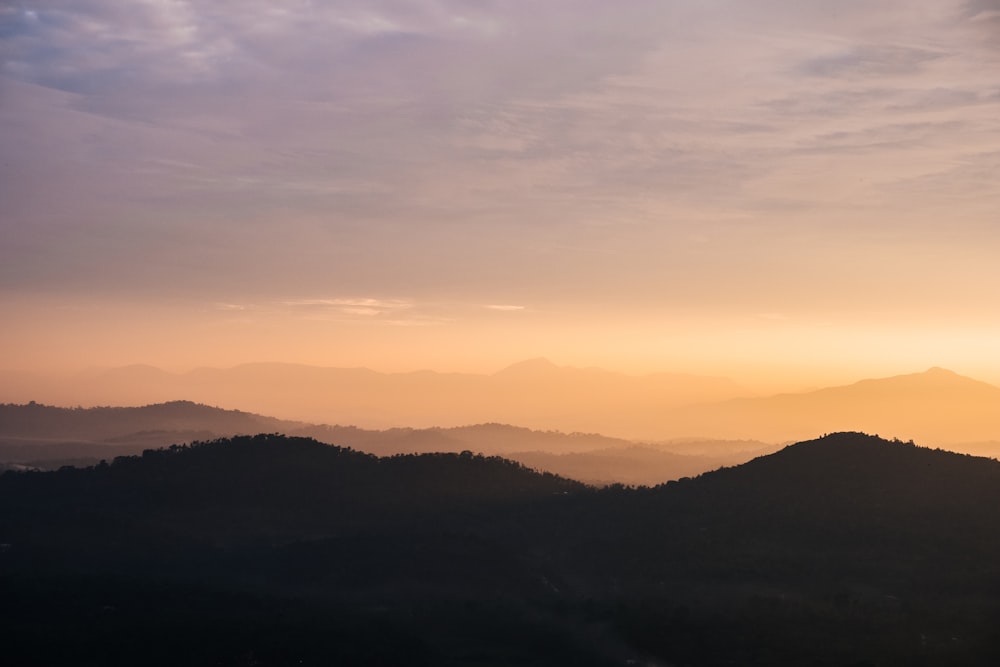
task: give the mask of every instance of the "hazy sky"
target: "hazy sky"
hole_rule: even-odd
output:
[[[263,360],[402,370],[420,368],[489,371],[529,356],[632,371],[672,370],[815,382],[943,367],[1000,382],[1000,0],[879,0],[438,1],[5,0],[0,15],[0,368],[48,368],[148,362],[175,369]]]

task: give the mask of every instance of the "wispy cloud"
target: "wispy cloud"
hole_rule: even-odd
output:
[[[906,246],[912,224],[933,227],[942,202],[977,202],[949,223],[974,225],[998,197],[981,179],[991,160],[980,155],[1000,147],[995,43],[981,37],[1000,11],[996,0],[893,0],[865,3],[718,0],[710,3],[653,1],[509,3],[342,1],[314,3],[76,0],[25,1],[0,8],[0,131],[6,159],[0,162],[0,288],[138,295],[206,295],[203,300],[266,303],[290,310],[377,322],[440,315],[428,302],[464,303],[472,311],[523,312],[513,304],[562,299],[647,304],[697,302],[724,307],[733,291],[724,276],[738,274],[744,288],[798,299],[799,286],[768,277],[796,270],[801,247],[822,248],[812,264],[832,270],[862,253],[870,227]],[[412,300],[349,297],[283,299],[327,285],[349,294],[407,294]],[[504,294],[512,303],[491,304],[489,294]]]
[[[944,52],[894,45],[879,45],[866,44],[852,46],[843,50],[807,60],[801,67],[803,72],[809,75],[832,77],[883,77],[892,75],[915,74],[922,70],[928,63],[947,56]]]
[[[414,303],[407,301],[370,298],[311,298],[307,299],[295,299],[283,301],[283,305],[296,309],[319,310],[332,310],[348,316],[373,317],[393,313],[414,308]]]
[[[523,311],[525,308],[525,306],[517,305],[493,304],[485,305],[484,308],[497,311],[506,312],[512,312]]]
[[[965,4],[965,16],[969,19],[975,22],[995,22],[1000,23],[1000,0],[968,0]]]

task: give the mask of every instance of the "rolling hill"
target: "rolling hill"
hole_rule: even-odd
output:
[[[496,458],[461,455],[415,455],[380,458],[303,439],[270,435],[239,438],[148,453],[94,468],[0,475],[0,588],[5,594],[0,619],[11,632],[3,650],[18,664],[244,664],[250,654],[258,664],[339,663],[487,664],[888,665],[991,665],[1000,657],[995,629],[1000,618],[1000,462],[854,433],[839,433],[790,446],[747,463],[652,488],[594,490]]]
[[[501,424],[485,424],[448,428],[367,430],[351,426],[316,425],[287,421],[240,411],[220,409],[184,400],[138,407],[61,408],[36,404],[0,406],[0,465],[13,468],[26,467],[53,469],[65,465],[85,466],[158,447],[266,431],[314,438],[320,441],[379,455],[469,451],[489,455],[503,455],[543,471],[555,472],[590,483],[654,484],[744,461],[767,447],[764,443],[673,443],[639,447],[630,441],[591,434],[533,430]],[[697,455],[676,451],[698,445]]]

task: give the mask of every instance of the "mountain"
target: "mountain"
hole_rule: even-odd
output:
[[[262,434],[154,451],[87,469],[66,468],[52,473],[8,473],[0,477],[0,620],[5,630],[2,649],[7,665],[117,665],[470,664],[621,665],[536,604],[553,594],[545,569],[490,531],[510,531],[539,504],[564,500],[584,490],[581,484],[531,471],[503,459],[457,454],[404,455],[381,458],[300,438]]]
[[[832,434],[786,447],[774,454],[759,457],[741,465],[707,473],[686,483],[687,502],[707,503],[701,509],[717,506],[745,521],[744,530],[757,531],[782,520],[813,521],[821,515],[831,518],[859,513],[849,519],[853,529],[862,524],[884,524],[900,520],[890,531],[906,529],[912,521],[917,531],[925,531],[932,519],[949,513],[964,514],[960,521],[981,522],[1000,512],[1000,508],[976,509],[979,504],[1000,501],[1000,461],[923,447],[896,439],[890,441],[865,433],[849,432]],[[732,497],[741,497],[738,507],[731,504]]]
[[[757,398],[727,379],[663,373],[635,376],[598,369],[561,367],[541,358],[517,363],[491,375],[420,372],[387,374],[361,368],[327,368],[287,364],[250,364],[224,369],[202,368],[180,375],[142,366],[94,371],[42,387],[37,380],[25,385],[34,395],[22,397],[69,405],[138,405],[173,401],[179,398],[302,422],[353,425],[370,430],[454,428],[471,424],[515,424],[536,431],[599,433],[617,438],[648,443],[679,439],[754,440],[769,442],[794,442],[820,433],[854,429],[865,432],[886,433],[925,444],[954,446],[971,442],[968,451],[997,455],[1000,450],[1000,388],[937,367],[921,373],[865,380],[849,385]],[[19,380],[0,382],[4,396],[11,396]],[[420,438],[434,439],[431,434],[410,435],[415,451],[421,451]]]
[[[848,385],[795,394],[783,394],[771,397],[735,399],[717,404],[699,406],[672,413],[675,423],[698,435],[723,438],[746,437],[775,441],[798,440],[818,432],[831,432],[850,429],[872,433],[884,433],[930,445],[953,445],[964,442],[996,440],[1000,434],[1000,388],[937,367],[925,372],[878,379],[869,379]]]
[[[90,468],[64,468],[54,473],[14,474],[1,478],[0,500],[7,510],[2,531],[9,541],[31,545],[34,527],[28,517],[47,514],[46,508],[72,505],[75,517],[96,517],[111,510],[120,520],[142,522],[142,532],[176,533],[179,540],[189,539],[192,534],[205,534],[218,543],[223,535],[232,535],[235,541],[253,535],[314,530],[332,531],[367,524],[381,518],[395,521],[419,511],[450,512],[459,503],[467,506],[498,501],[512,502],[584,489],[579,483],[530,470],[510,460],[467,454],[434,454],[379,457],[309,439],[272,434],[260,434],[146,451],[140,456],[127,456]]]
[[[52,439],[73,438],[96,441],[119,438],[126,434],[156,431],[190,432],[213,431],[256,432],[302,425],[237,410],[226,410],[188,401],[173,401],[137,407],[62,408],[32,403],[25,405],[0,404],[0,432],[5,437]]]
[[[506,460],[465,454],[376,457],[299,438],[265,435],[170,448],[92,468],[0,475],[0,621],[8,632],[2,650],[12,664],[302,664],[805,665],[993,665],[1000,656],[1000,532],[1000,463],[857,433],[838,433],[797,444],[738,466],[651,488],[592,490],[554,476],[539,475]]]
[[[50,467],[61,465],[89,465],[121,455],[141,453],[145,449],[233,435],[264,432],[293,431],[305,425],[235,410],[225,410],[187,401],[172,402],[135,407],[63,408],[32,403],[24,405],[0,404],[0,463]]]
[[[173,402],[137,407],[61,408],[34,403],[25,405],[0,405],[0,465],[11,468],[30,467],[53,469],[65,465],[87,466],[122,455],[138,454],[147,449],[265,431],[314,438],[325,443],[339,445],[382,456],[401,454],[468,451],[489,455],[503,455],[543,471],[555,472],[591,483],[655,484],[747,460],[752,456],[746,451],[729,452],[732,442],[701,443],[696,457],[677,450],[691,443],[676,443],[638,447],[630,441],[593,434],[540,431],[500,424],[483,424],[449,428],[368,430],[350,426],[315,425],[282,420],[240,411],[220,409],[187,401]],[[766,446],[762,443],[752,443],[757,451]]]
[[[517,452],[538,451],[557,453],[584,452],[594,450],[632,447],[634,442],[593,433],[565,433],[557,431],[540,431],[506,424],[488,423],[446,428],[397,428],[382,430],[369,430],[351,427],[320,425],[302,428],[294,433],[331,443],[345,445],[379,455],[389,455],[402,453],[460,452],[466,450],[491,455],[509,455]]]
[[[601,370],[557,366],[541,359],[516,364],[491,375],[424,371],[386,374],[362,368],[332,368],[272,363],[247,364],[226,369],[202,368],[178,375],[142,366],[92,371],[41,387],[37,381],[27,386],[35,395],[23,395],[18,399],[69,405],[138,405],[184,399],[301,421],[360,425],[369,428],[456,426],[479,423],[513,423],[534,429],[606,433],[621,437],[658,432],[653,426],[663,424],[663,410],[672,406],[718,401],[750,393],[728,379],[661,373],[635,376]],[[8,386],[3,395],[13,394]]]
[[[633,644],[682,664],[994,664],[1000,655],[1000,643],[992,629],[1000,619],[1000,539],[994,527],[1000,519],[1000,462],[921,447],[858,433],[840,433],[797,444],[739,466],[623,496],[620,510],[596,501],[588,507],[588,529],[600,538],[577,537],[574,549],[604,551],[581,576],[615,587],[623,597],[645,601],[630,618],[628,636]],[[706,648],[726,634],[735,641],[716,652]]]

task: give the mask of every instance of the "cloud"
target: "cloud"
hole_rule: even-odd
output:
[[[1000,0],[969,0],[965,3],[963,15],[970,21],[982,24],[990,24],[995,25],[1000,24]]]
[[[29,80],[73,92],[113,94],[123,85],[182,84],[215,79],[214,75],[220,64],[233,55],[234,46],[227,35],[217,30],[193,4],[185,2],[152,2],[113,3],[97,0],[61,1],[51,2],[23,2],[24,9],[18,18],[8,23],[7,30],[10,42],[4,69]]]
[[[0,170],[0,288],[23,290],[73,290],[132,296],[205,294],[204,302],[267,303],[290,311],[383,322],[402,313],[445,317],[426,304],[441,302],[517,312],[483,295],[504,294],[516,304],[562,298],[643,300],[678,282],[713,285],[715,276],[738,270],[753,283],[789,259],[768,260],[761,240],[816,239],[847,254],[857,246],[838,219],[904,232],[923,196],[918,179],[996,144],[996,82],[984,48],[965,39],[993,12],[996,3],[914,2],[653,2],[607,3],[596,0],[508,3],[339,1],[320,3],[51,0],[3,8],[0,125],[5,154]],[[314,294],[326,284],[348,294],[407,294],[413,301],[353,298],[282,300],[282,294]],[[934,199],[967,199],[970,189],[951,177],[936,180]]]
[[[455,309],[437,304],[422,304],[411,301],[373,298],[328,298],[324,299],[299,299],[284,301],[283,305],[314,314],[328,312],[333,312],[347,320],[360,320],[384,326],[399,327],[426,327],[446,325],[454,321],[453,317],[444,314],[442,312]]]
[[[939,87],[919,93],[911,100],[890,106],[889,111],[921,112],[949,110],[964,107],[988,104],[995,104],[1000,101],[1000,87],[992,90],[984,90],[977,88]]]
[[[388,300],[372,298],[325,298],[321,299],[297,299],[285,301],[284,304],[291,306],[320,306],[353,307],[402,308],[408,308],[412,306],[410,302],[395,300]]]
[[[874,45],[868,44],[852,46],[845,50],[810,59],[801,65],[801,71],[811,76],[828,77],[858,77],[862,78],[894,76],[919,73],[928,63],[946,56],[945,53],[926,49],[889,45]]]
[[[652,27],[627,22],[656,8],[654,3],[636,1],[631,8],[613,10],[598,2],[577,3],[555,2],[530,10],[511,7],[501,12],[490,6],[456,2],[424,3],[374,3],[352,0],[324,3],[290,3],[279,5],[263,0],[205,3],[188,1],[119,3],[107,0],[54,0],[25,3],[25,10],[8,19],[18,40],[10,59],[31,79],[79,92],[92,91],[114,92],[114,82],[149,80],[152,85],[209,83],[228,86],[252,83],[247,77],[278,85],[285,91],[321,85],[323,93],[373,91],[389,84],[405,95],[436,93],[463,94],[458,83],[474,85],[473,95],[494,94],[490,79],[500,74],[513,89],[564,87],[614,69],[656,35]],[[597,34],[576,56],[587,61],[585,68],[562,58],[542,68],[527,68],[533,58],[581,42],[580,24],[593,27]],[[574,24],[565,23],[565,11],[576,10]],[[281,76],[293,70],[295,77]]]
[[[372,298],[327,298],[325,299],[297,299],[284,301],[283,305],[297,309],[322,310],[334,310],[345,315],[365,317],[372,317],[414,308],[413,302],[394,300],[388,300]]]
[[[525,306],[515,305],[489,304],[491,305],[485,305],[484,308],[497,311],[506,312],[513,312],[525,310]]]
[[[971,36],[987,51],[995,54],[1000,43],[1000,0],[969,0],[963,4],[959,20],[961,24],[971,30]],[[994,68],[997,62],[993,59]]]

